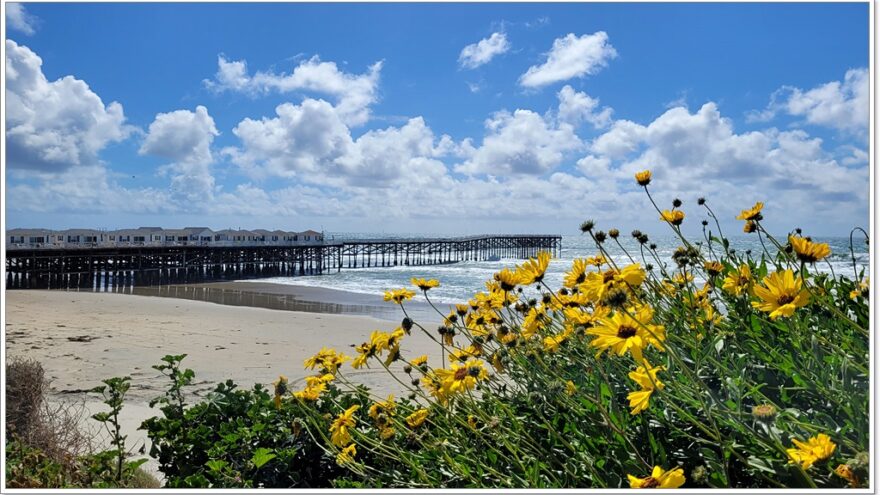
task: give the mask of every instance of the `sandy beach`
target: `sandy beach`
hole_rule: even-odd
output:
[[[230,378],[242,387],[249,387],[256,383],[269,384],[283,373],[296,388],[309,372],[303,369],[302,361],[324,346],[330,346],[349,354],[355,353],[350,346],[364,342],[373,330],[393,330],[402,316],[394,305],[384,303],[391,311],[379,310],[385,319],[370,317],[370,304],[335,302],[324,293],[325,307],[341,314],[272,309],[235,304],[221,304],[177,296],[155,297],[110,293],[26,290],[6,292],[5,324],[6,356],[36,359],[41,362],[51,383],[52,400],[82,401],[94,412],[104,408],[97,396],[86,392],[108,377],[129,375],[133,382],[122,414],[130,448],[138,449],[147,438],[137,428],[143,420],[159,412],[148,407],[149,400],[161,394],[168,380],[152,368],[166,354],[187,354],[184,365],[196,371],[192,396],[201,396],[213,389],[215,384]],[[397,391],[398,387],[381,368],[370,370],[347,370],[347,376],[374,389],[379,395]],[[403,342],[403,357],[428,354],[434,362],[440,359],[436,344],[418,331]],[[234,282],[214,289],[239,291]],[[260,293],[260,284],[248,283],[249,292]],[[267,295],[263,286],[264,299],[277,299],[278,295]],[[400,316],[392,319],[394,310]]]

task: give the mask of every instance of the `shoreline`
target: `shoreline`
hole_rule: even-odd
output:
[[[213,303],[218,305],[269,309],[273,310],[335,315],[364,316],[381,320],[399,322],[404,316],[399,306],[385,301],[380,293],[375,295],[328,288],[244,280],[154,286],[126,287],[119,291],[56,289],[51,291],[130,295],[169,298]],[[417,295],[416,299],[407,302],[405,307],[411,318],[427,323],[438,322],[443,318]],[[449,310],[450,304],[440,303],[436,307],[441,311]]]
[[[189,404],[201,399],[218,384],[232,378],[240,388],[251,388],[258,382],[268,388],[279,375],[287,376],[293,390],[301,388],[305,377],[315,372],[303,369],[303,361],[325,346],[354,356],[353,346],[368,340],[373,330],[392,331],[404,316],[398,306],[378,300],[376,304],[351,304],[308,301],[326,293],[333,298],[346,298],[346,293],[321,289],[300,291],[301,287],[284,286],[296,294],[285,294],[303,304],[328,311],[341,306],[346,315],[246,306],[247,297],[276,299],[284,294],[251,291],[254,295],[233,293],[232,302],[208,304],[203,300],[165,294],[161,297],[135,297],[131,294],[107,292],[49,290],[6,290],[5,325],[5,358],[16,357],[40,361],[51,384],[47,398],[50,402],[82,402],[90,413],[107,409],[96,394],[87,392],[103,380],[115,376],[131,376],[131,386],[120,418],[129,448],[135,451],[143,444],[150,445],[144,431],[137,430],[143,420],[162,413],[147,403],[164,392],[168,379],[152,368],[167,354],[187,354],[181,367],[194,369],[195,377],[187,392]],[[366,385],[379,397],[402,392],[400,385],[374,364],[373,369],[345,369],[345,375],[354,382]],[[441,355],[435,343],[418,330],[405,338],[400,349],[406,360],[425,353],[433,363],[440,363]],[[378,314],[373,306],[387,305],[386,320],[360,313]],[[236,291],[236,283],[224,282],[214,289]],[[150,459],[144,467],[160,477],[155,460]],[[95,429],[96,423],[85,417],[84,427]],[[405,377],[399,362],[394,370]]]

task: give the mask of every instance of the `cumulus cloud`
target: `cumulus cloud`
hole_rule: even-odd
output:
[[[512,113],[504,111],[498,112],[485,122],[486,134],[480,147],[473,150],[469,159],[455,167],[456,172],[470,175],[485,174],[496,176],[504,176],[512,174],[543,174],[552,170],[562,162],[566,154],[579,148],[582,143],[575,133],[573,125],[563,122],[554,124],[531,110],[519,109]]]
[[[697,194],[714,198],[721,214],[731,218],[738,208],[757,200],[767,201],[772,213],[785,214],[784,220],[777,215],[775,222],[780,225],[790,221],[815,221],[820,216],[829,219],[836,207],[849,214],[866,213],[868,172],[866,167],[848,168],[823,148],[823,141],[801,130],[781,131],[775,128],[741,133],[736,133],[732,122],[723,116],[715,103],[709,101],[693,114],[683,107],[670,109],[646,125],[625,121],[616,121],[609,131],[593,140],[589,155],[578,162],[579,169],[589,177],[613,176],[624,184],[631,184],[634,172],[647,168],[653,171],[664,196],[680,195],[686,197]],[[810,202],[817,210],[803,213],[803,202]],[[828,211],[818,211],[826,205],[835,205]],[[724,198],[737,198],[735,205]]]
[[[617,57],[617,52],[609,42],[607,33],[600,31],[593,34],[586,34],[579,37],[571,33],[555,40],[551,49],[546,55],[546,61],[540,65],[531,66],[519,79],[519,84],[528,88],[537,88],[573,78],[581,78],[596,73],[607,65],[609,60]]]
[[[122,105],[115,101],[105,106],[100,97],[83,81],[68,75],[50,83],[42,72],[42,60],[30,49],[11,40],[6,40],[6,112],[7,164],[12,168],[58,171],[73,166],[96,164],[99,152],[110,143],[126,139],[134,129],[126,124]]]
[[[784,86],[771,95],[771,101],[764,110],[748,112],[747,117],[748,122],[765,122],[771,120],[780,113],[803,118],[806,123],[848,131],[865,132],[869,123],[870,93],[868,72],[865,67],[846,71],[843,81],[832,81],[808,90],[804,90],[793,86]]]
[[[588,122],[595,128],[602,128],[606,127],[610,124],[613,110],[609,107],[605,107],[599,110],[599,100],[591,97],[583,92],[576,92],[571,86],[567,85],[560,90],[557,96],[559,101],[558,110],[558,117],[561,121],[569,123],[576,126],[583,122]]]
[[[171,190],[173,198],[181,202],[188,203],[196,202],[211,198],[215,190],[215,181],[210,169],[213,159],[211,145],[215,136],[219,135],[212,118],[205,106],[197,106],[195,112],[183,110],[157,114],[154,121],[150,125],[147,135],[138,153],[160,156],[173,162],[163,167],[162,172],[171,176]]]
[[[495,56],[508,52],[511,46],[507,39],[506,34],[502,32],[495,32],[489,38],[485,38],[476,43],[465,46],[461,51],[458,60],[461,67],[467,69],[473,69],[490,62]]]
[[[256,178],[272,176],[296,177],[310,182],[335,185],[359,183],[377,186],[390,185],[403,180],[423,181],[446,171],[445,166],[435,158],[454,151],[455,145],[448,136],[444,136],[435,144],[435,136],[421,117],[410,119],[403,126],[372,130],[354,139],[351,132],[330,104],[322,100],[305,99],[300,105],[286,103],[276,107],[276,117],[258,120],[244,119],[232,131],[242,141],[242,146],[225,148],[224,154],[245,171]]]
[[[38,19],[27,11],[22,3],[6,3],[6,14],[7,26],[29,36],[35,34]]]
[[[222,54],[218,58],[218,70],[213,80],[205,80],[204,84],[210,89],[217,92],[230,91],[242,92],[253,95],[274,91],[282,93],[299,92],[313,92],[331,96],[336,99],[335,110],[347,125],[360,125],[368,121],[370,116],[369,107],[378,100],[378,84],[383,63],[379,61],[371,65],[365,73],[357,75],[341,71],[335,63],[322,61],[316,56],[302,62],[289,74],[259,71],[252,76],[248,74],[246,61],[229,61]]]

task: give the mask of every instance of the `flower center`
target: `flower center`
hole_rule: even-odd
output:
[[[779,297],[778,301],[777,301],[780,306],[785,305],[790,303],[796,299],[792,296],[787,294],[780,297]]]
[[[624,339],[629,338],[635,336],[637,332],[635,328],[631,326],[625,325],[621,325],[618,330],[617,337]]]
[[[642,485],[642,488],[655,488],[661,485],[660,484],[660,483],[656,478],[652,477],[648,477],[644,482]]]
[[[460,381],[464,379],[464,378],[468,376],[468,368],[464,367],[462,367],[457,369],[454,375],[454,379],[458,381]]]
[[[613,281],[615,277],[615,273],[612,271],[608,271],[603,274],[603,284],[607,284]]]

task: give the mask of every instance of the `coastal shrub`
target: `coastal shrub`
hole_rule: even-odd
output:
[[[158,460],[167,487],[180,488],[203,487],[311,487],[328,487],[332,479],[345,473],[312,439],[299,407],[279,407],[273,397],[285,392],[286,381],[279,381],[272,392],[258,384],[249,390],[241,389],[231,380],[218,384],[202,402],[188,406],[184,398],[184,387],[189,386],[195,374],[189,369],[180,369],[185,355],[165,356],[162,364],[153,367],[169,377],[170,382],[165,394],[151,402],[151,407],[161,403],[162,415],[147,419],[141,427],[146,431],[152,443],[150,455]],[[368,402],[366,394],[353,393],[343,396],[337,392],[332,403],[327,403],[325,413],[337,404],[348,406],[360,400],[363,404]],[[309,411],[320,415],[320,409]]]
[[[742,211],[743,231],[760,240],[761,251],[735,252],[706,200],[698,200],[697,209],[704,216],[701,239],[686,239],[680,227],[693,217],[676,198],[669,209],[660,209],[649,192],[650,171],[635,175],[659,216],[681,243],[670,260],[662,258],[646,233],[632,231],[638,249],[626,250],[617,229],[600,230],[594,221],[583,222],[580,230],[595,243],[595,255],[574,260],[560,287],[551,287],[543,280],[551,258],[548,252],[495,274],[473,298],[445,310],[431,302],[430,292],[440,281],[412,279],[414,286],[443,323],[437,329],[412,319],[405,308],[417,292],[406,287],[385,293],[385,300],[400,305],[402,320],[397,328],[374,332],[349,355],[325,346],[303,364],[315,373],[294,389],[282,375],[271,389],[238,390],[231,381],[219,385],[206,400],[187,407],[175,386],[188,383],[193,374],[179,369],[180,356],[167,356],[162,370],[174,383],[162,401],[164,417],[144,422],[169,486],[439,487],[834,488],[869,486],[869,283],[854,261],[852,277],[818,270],[831,254],[829,245],[816,242],[797,229],[777,238],[763,227],[762,202]],[[382,368],[399,386],[400,396],[379,396],[349,378],[350,368]],[[440,348],[441,362],[404,353],[400,344],[414,332],[422,332]],[[610,245],[623,255],[611,257]]]

